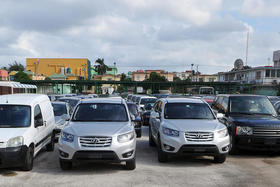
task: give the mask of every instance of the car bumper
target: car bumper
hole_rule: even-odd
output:
[[[204,155],[210,155],[227,154],[229,150],[230,140],[229,141],[229,136],[222,138],[214,138],[213,141],[198,142],[192,141],[187,141],[183,135],[181,133],[179,137],[173,137],[165,135],[161,135],[161,146],[163,151],[167,153],[174,154],[183,154]]]
[[[19,146],[21,147],[7,148],[1,148],[0,151],[0,168],[15,167],[19,167],[23,165],[24,163],[25,158],[28,147],[26,146]]]
[[[247,136],[236,136],[235,139],[235,143],[236,147],[241,149],[256,150],[271,150],[280,151],[280,137],[265,137]]]
[[[59,140],[59,157],[62,159],[72,161],[92,161],[97,162],[95,161],[110,162],[119,162],[126,161],[130,160],[135,157],[136,144],[136,140],[134,137],[134,139],[130,141],[125,143],[121,143],[117,142],[117,138],[115,137],[112,141],[111,146],[107,147],[95,147],[89,148],[81,147],[77,141],[72,143],[66,142],[60,139]]]

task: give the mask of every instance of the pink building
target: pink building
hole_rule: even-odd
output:
[[[8,75],[9,77],[8,72],[7,70],[0,70],[0,80],[5,81],[9,80],[8,79]]]

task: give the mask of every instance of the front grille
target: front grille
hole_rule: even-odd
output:
[[[213,141],[214,137],[214,134],[211,132],[185,132],[185,137],[187,141],[200,142],[204,142]]]
[[[81,137],[79,138],[79,142],[82,147],[109,147],[111,145],[112,139],[111,137],[90,137],[86,136],[88,137]]]
[[[262,127],[255,127],[253,130],[253,134],[256,136],[269,136],[280,137],[280,128],[276,128]]]
[[[74,154],[73,159],[78,160],[85,160],[102,161],[117,161],[118,159],[117,155],[112,151],[78,151]]]

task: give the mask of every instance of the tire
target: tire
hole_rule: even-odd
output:
[[[136,136],[137,138],[141,138],[142,134],[141,128],[140,130],[136,131]]]
[[[149,128],[149,146],[154,147],[155,147],[155,143],[152,136],[151,132],[151,128]]]
[[[31,171],[33,168],[34,152],[34,151],[33,147],[29,147],[26,152],[24,163],[23,167],[22,165],[22,170],[25,171]]]
[[[136,167],[136,161],[134,157],[133,159],[132,159],[128,161],[126,161],[125,168],[127,170],[134,170]]]
[[[158,138],[159,140],[157,148],[158,156],[158,161],[162,163],[169,161],[168,160],[168,154],[163,151],[161,147],[160,137]]]
[[[235,144],[232,140],[232,138],[230,135],[230,149],[229,154],[233,155],[237,155],[239,151],[238,150],[238,149]]]
[[[62,159],[59,159],[60,164],[60,168],[63,170],[70,170],[72,167],[72,162],[70,161],[66,161]]]
[[[219,154],[221,155],[214,156],[214,163],[224,163],[226,160],[226,154]]]
[[[50,143],[46,145],[46,149],[49,153],[50,152],[54,151],[55,145],[55,133],[52,133],[51,142]]]

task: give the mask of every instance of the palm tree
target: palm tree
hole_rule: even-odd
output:
[[[100,58],[99,58],[94,62],[98,65],[93,66],[96,68],[94,68],[95,70],[98,74],[98,75],[102,75],[105,74],[108,68],[108,67],[109,66],[105,65],[103,57],[102,59]]]

